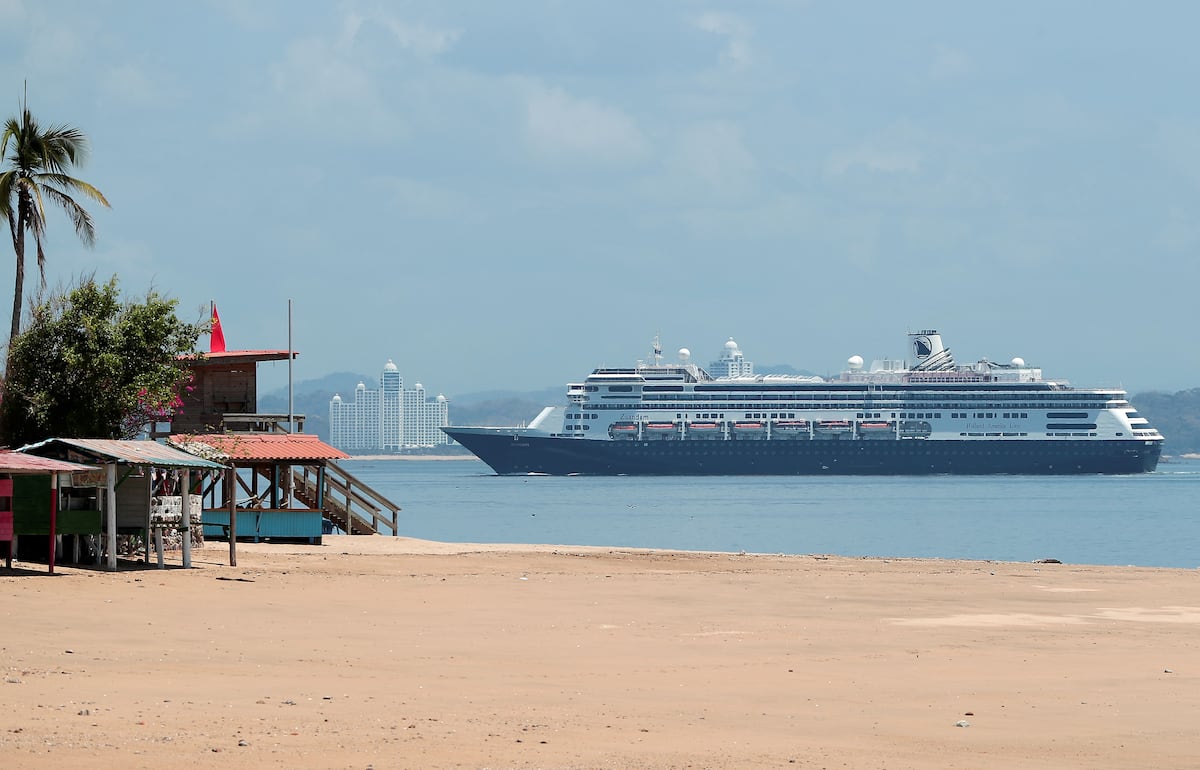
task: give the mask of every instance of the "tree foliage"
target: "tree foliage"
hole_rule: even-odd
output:
[[[11,345],[0,413],[4,443],[17,446],[51,437],[74,438],[132,438],[151,420],[168,419],[180,406],[180,394],[187,385],[189,370],[179,356],[193,352],[204,325],[184,323],[175,314],[177,302],[150,290],[141,301],[122,301],[116,277],[101,285],[89,276],[68,292],[57,292],[33,307],[29,327],[15,337]]]
[[[25,250],[26,233],[33,235],[41,281],[40,288],[45,289],[45,268],[46,200],[61,208],[70,219],[79,238],[89,247],[94,243],[95,235],[92,216],[71,194],[81,195],[105,206],[109,205],[103,194],[89,183],[70,176],[70,172],[87,158],[87,137],[78,128],[55,125],[42,127],[24,104],[20,118],[9,118],[0,137],[0,153],[6,165],[0,173],[0,211],[8,220],[16,258],[16,266],[10,344],[19,331],[24,300]]]

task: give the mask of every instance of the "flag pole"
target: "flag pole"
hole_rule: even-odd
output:
[[[293,355],[292,322],[292,305],[293,301],[289,297],[288,304],[288,429],[289,433],[295,433],[294,418],[293,385]]]

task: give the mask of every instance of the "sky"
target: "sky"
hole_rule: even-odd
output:
[[[823,374],[840,372],[848,357],[904,357],[908,330],[937,328],[960,362],[1018,357],[1074,384],[1171,391],[1200,386],[1197,296],[1200,274],[1200,45],[1200,4],[1189,2],[909,2],[480,0],[413,2],[0,0],[0,117],[17,116],[26,87],[29,108],[42,123],[75,125],[90,137],[91,155],[75,174],[103,191],[112,209],[91,205],[98,232],[93,250],[81,245],[64,215],[49,213],[47,280],[54,287],[91,272],[137,297],[152,288],[178,299],[182,317],[199,321],[216,301],[229,349],[287,349],[290,299],[296,382],[343,370],[376,376],[390,358],[410,384],[448,395],[557,387],[602,366],[628,366],[647,355],[657,334],[667,352],[685,347],[704,365],[733,337],[758,366],[785,364]],[[260,367],[260,392],[288,384],[286,363]],[[13,261],[0,250],[0,297],[11,302]]]

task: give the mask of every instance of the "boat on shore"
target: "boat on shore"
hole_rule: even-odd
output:
[[[732,339],[707,370],[693,363],[684,348],[677,363],[665,364],[656,339],[651,360],[628,368],[599,368],[582,382],[568,385],[565,406],[547,406],[526,428],[447,427],[442,430],[500,474],[685,475],[963,474],[1122,474],[1154,471],[1161,455],[1163,437],[1131,406],[1123,389],[1076,388],[1061,379],[1045,380],[1041,370],[1016,357],[1006,364],[982,359],[966,366],[957,364],[936,329],[909,333],[908,344],[914,363],[884,358],[866,367],[861,356],[851,356],[837,377],[758,375]]]

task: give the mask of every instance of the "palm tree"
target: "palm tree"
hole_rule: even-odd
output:
[[[22,105],[21,119],[9,118],[5,123],[0,145],[0,157],[6,165],[0,175],[0,212],[8,217],[16,258],[16,271],[10,344],[20,331],[25,272],[25,237],[27,232],[32,234],[35,241],[42,289],[46,287],[44,242],[46,230],[45,203],[46,199],[63,209],[72,222],[79,238],[88,246],[94,245],[95,233],[91,216],[70,194],[81,194],[107,207],[108,202],[100,191],[88,183],[70,176],[69,172],[84,161],[87,151],[87,138],[79,129],[67,126],[51,126],[43,129],[29,112],[27,103]]]

